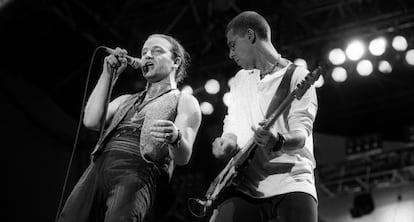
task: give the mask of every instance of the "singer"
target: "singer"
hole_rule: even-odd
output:
[[[101,221],[111,222],[128,221],[144,221],[148,216],[154,200],[157,181],[164,177],[171,178],[174,166],[187,164],[192,153],[193,144],[201,122],[201,114],[198,102],[192,95],[182,94],[177,88],[177,84],[184,79],[189,59],[189,55],[178,41],[172,37],[161,34],[153,34],[148,37],[143,46],[140,64],[142,73],[147,81],[146,89],[133,95],[122,95],[111,101],[107,107],[105,130],[92,153],[92,161],[70,194],[60,215],[59,221],[72,222]],[[116,48],[111,55],[105,57],[102,73],[86,105],[83,122],[86,127],[93,130],[98,130],[101,126],[101,119],[105,113],[106,97],[110,84],[111,78],[116,79],[125,69],[128,63],[126,50]]]

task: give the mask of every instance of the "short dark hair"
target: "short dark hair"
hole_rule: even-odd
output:
[[[256,12],[252,11],[246,11],[239,14],[231,20],[228,24],[225,31],[226,36],[232,29],[235,35],[244,36],[249,28],[253,30],[257,33],[258,37],[262,39],[269,40],[270,38],[270,34],[271,30],[269,25],[265,18]]]
[[[165,39],[171,43],[172,45],[171,51],[173,55],[173,59],[177,58],[181,58],[181,62],[177,69],[175,79],[177,83],[178,83],[182,82],[187,75],[187,71],[186,71],[190,64],[191,59],[189,54],[185,49],[179,42],[178,40],[171,36],[163,34],[153,34],[148,37],[148,38],[155,37],[160,37]]]

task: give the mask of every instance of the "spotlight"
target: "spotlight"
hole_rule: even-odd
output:
[[[400,36],[395,36],[393,39],[392,44],[393,48],[398,51],[403,51],[407,49],[408,45],[407,41],[404,37],[399,35]]]
[[[382,55],[385,51],[386,47],[386,41],[384,37],[378,37],[370,42],[369,47],[369,51],[370,51],[372,55],[378,56]]]
[[[234,77],[232,77],[228,80],[227,84],[230,89],[230,87],[234,79]]]
[[[363,60],[358,63],[356,68],[358,72],[361,76],[367,76],[371,74],[373,70],[373,66],[371,62],[368,60]]]
[[[346,49],[346,54],[350,60],[356,61],[356,60],[360,59],[365,52],[365,48],[363,43],[362,42],[358,40],[355,40],[351,42]]]
[[[349,141],[346,141],[346,155],[352,155],[356,153],[355,146],[356,148],[356,144],[355,141],[351,140],[347,140]]]
[[[361,153],[363,150],[363,144],[362,139],[359,138],[355,140],[355,145],[354,150],[355,154]]]
[[[406,54],[405,58],[408,64],[413,65],[414,65],[414,49],[411,49],[407,51]]]
[[[294,60],[294,64],[296,64],[296,65],[304,67],[306,70],[307,68],[307,63],[304,59],[300,58],[298,58]]]
[[[340,65],[344,63],[346,59],[346,58],[345,54],[343,50],[339,48],[334,48],[336,49],[331,50],[328,57],[331,63],[335,65]]]
[[[385,73],[390,73],[392,72],[392,68],[391,64],[387,61],[383,60],[381,60],[378,65],[378,68],[380,72]]]
[[[316,88],[319,88],[323,86],[324,84],[324,78],[321,74],[318,79],[314,84]]]
[[[344,82],[347,78],[347,74],[346,70],[342,67],[335,67],[332,72],[332,79],[333,77],[334,81],[339,82]]]
[[[193,90],[191,86],[187,85],[186,85],[182,87],[181,92],[183,93],[192,95],[193,94]]]
[[[209,115],[213,113],[214,112],[214,108],[211,103],[207,102],[202,102],[200,105],[201,112],[205,115]]]
[[[373,133],[373,134],[368,135],[361,137],[346,140],[346,149],[347,159],[351,160],[352,159],[360,157],[364,154],[374,152],[381,152],[382,144],[382,140],[378,134]]]
[[[223,102],[227,107],[229,105],[230,99],[230,92],[226,92],[223,96]]]
[[[205,87],[206,92],[210,94],[217,94],[220,90],[220,85],[218,81],[214,79],[209,79],[205,84],[204,89]]]
[[[368,137],[369,141],[369,145],[371,150],[381,149],[383,147],[382,144],[382,140],[379,135],[375,134],[372,135]]]
[[[414,141],[414,126],[407,126],[405,127],[404,128],[404,138],[405,142],[413,143]]]

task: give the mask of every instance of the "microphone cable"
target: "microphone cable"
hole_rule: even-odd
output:
[[[76,132],[71,154],[66,172],[66,173],[62,190],[56,215],[55,220],[55,222],[57,222],[59,218],[59,216],[62,206],[64,196],[67,184],[70,171],[74,156],[78,143],[82,121],[84,115],[84,111],[86,103],[87,92],[89,84],[92,67],[97,51],[101,49],[105,49],[105,47],[103,46],[98,46],[93,52],[89,65],[88,71],[85,83],[85,86],[83,94],[81,109]]]

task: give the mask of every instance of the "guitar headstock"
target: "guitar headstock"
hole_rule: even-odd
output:
[[[296,93],[295,97],[298,99],[301,99],[302,97],[306,92],[312,84],[314,84],[315,80],[316,82],[320,76],[322,72],[322,68],[323,67],[319,66],[317,68],[308,74],[307,75],[304,80],[302,80],[298,85],[297,83]]]

